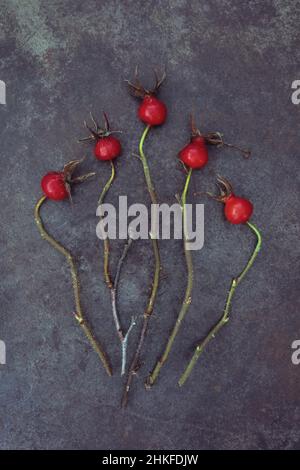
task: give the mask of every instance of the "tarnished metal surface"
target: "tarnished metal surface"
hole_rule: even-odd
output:
[[[299,264],[299,107],[291,103],[291,82],[299,78],[299,1],[157,1],[41,1],[1,0],[1,38],[0,79],[6,83],[6,105],[0,105],[1,127],[1,202],[0,237],[1,295],[0,338],[6,343],[7,365],[0,365],[0,448],[196,449],[299,448],[300,390],[300,367],[291,363],[291,342],[300,338]],[[263,232],[263,250],[234,298],[231,320],[209,346],[183,389],[179,389],[176,383],[197,342],[221,315],[231,278],[239,272],[253,248],[254,238],[245,227],[231,226],[223,220],[221,204],[205,199],[205,247],[194,254],[195,284],[192,304],[174,349],[155,387],[147,393],[142,383],[162,350],[184,294],[185,270],[181,241],[161,242],[163,273],[158,298],[143,355],[143,363],[134,384],[127,410],[119,411],[123,380],[119,377],[120,349],[110,310],[109,295],[103,282],[101,242],[95,236],[97,200],[111,169],[93,159],[91,146],[77,143],[77,138],[86,136],[82,123],[91,109],[98,117],[105,109],[114,128],[122,129],[123,156],[118,160],[117,178],[108,199],[115,204],[119,194],[129,194],[128,203],[149,201],[139,161],[131,155],[136,152],[142,128],[136,117],[137,102],[128,93],[123,79],[132,77],[136,63],[147,86],[153,84],[152,66],[166,66],[168,78],[160,93],[170,109],[167,124],[151,133],[145,145],[159,200],[171,203],[185,182],[176,155],[188,138],[188,114],[193,109],[202,131],[223,131],[227,141],[252,149],[252,158],[246,161],[235,151],[211,148],[209,166],[193,174],[189,201],[200,201],[192,192],[213,190],[217,173],[229,178],[237,192],[250,198],[255,206],[253,220]],[[42,213],[48,229],[78,257],[84,312],[113,359],[114,377],[110,380],[72,317],[73,301],[69,272],[64,259],[41,239],[33,218],[33,206],[40,194],[40,179],[43,174],[87,153],[82,169],[98,172],[95,179],[75,188],[73,212],[68,203],[48,203]],[[140,241],[131,249],[120,286],[121,317],[129,324],[132,314],[141,315],[147,299],[153,266],[150,242]],[[122,250],[122,242],[112,242],[114,263]],[[130,341],[129,354],[133,355],[137,328]]]

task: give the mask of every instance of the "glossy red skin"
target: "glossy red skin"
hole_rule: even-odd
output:
[[[50,172],[44,176],[41,181],[41,187],[45,195],[50,199],[58,201],[68,198],[68,194],[65,183],[64,178],[64,174],[61,172]]]
[[[180,151],[179,156],[180,160],[188,167],[194,169],[198,169],[203,167],[207,164],[208,160],[208,153],[204,137],[198,136],[193,138],[192,137],[192,141]]]
[[[109,136],[100,138],[96,143],[94,149],[94,154],[97,159],[103,161],[112,160],[116,158],[121,154],[122,148],[119,140],[110,134]]]
[[[167,117],[167,109],[165,104],[154,96],[148,95],[144,97],[144,98],[138,109],[138,118],[146,124],[151,126],[155,126],[162,125],[165,121]]]
[[[226,201],[224,210],[226,219],[233,224],[237,224],[246,223],[250,218],[253,212],[253,207],[252,203],[248,200],[244,198],[238,197],[232,194]]]

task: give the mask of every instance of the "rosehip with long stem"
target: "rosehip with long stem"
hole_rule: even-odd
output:
[[[246,199],[237,197],[233,195],[233,190],[231,184],[224,178],[218,177],[218,185],[221,193],[217,196],[214,196],[209,193],[208,194],[218,201],[225,203],[225,217],[230,223],[237,224],[244,224],[248,226],[255,235],[257,240],[256,245],[252,254],[246,265],[240,274],[236,277],[232,279],[229,292],[227,296],[224,312],[221,318],[204,339],[198,344],[192,357],[185,370],[179,380],[179,385],[182,386],[190,375],[201,354],[211,339],[213,339],[217,333],[229,320],[232,298],[237,287],[253,264],[261,248],[262,238],[258,228],[253,224],[248,222],[253,210],[252,203]]]
[[[185,258],[187,270],[187,281],[185,294],[183,302],[175,324],[172,330],[163,353],[145,383],[146,388],[150,388],[155,383],[162,368],[168,358],[182,323],[186,315],[192,300],[193,276],[193,267],[192,258],[188,244],[188,236],[186,224],[186,212],[185,207],[186,201],[186,197],[193,169],[199,169],[205,166],[208,162],[208,156],[207,145],[228,145],[232,147],[232,144],[224,144],[220,133],[210,133],[205,136],[196,127],[193,114],[191,116],[191,141],[179,153],[179,157],[184,166],[189,168],[186,178],[186,181],[180,203],[182,209],[183,231],[183,239]],[[247,155],[249,152],[237,148]]]
[[[119,261],[115,278],[112,277],[110,270],[110,242],[107,234],[103,233],[103,242],[104,276],[105,282],[110,292],[113,318],[115,325],[118,337],[121,343],[121,352],[122,356],[121,367],[121,375],[124,375],[126,369],[127,355],[127,346],[130,333],[135,324],[135,320],[133,316],[131,322],[126,333],[123,332],[117,306],[118,288],[119,280],[122,266],[131,245],[133,239],[129,239],[125,245]],[[104,120],[104,126],[103,130],[90,112],[90,115],[94,125],[94,129],[88,126],[85,121],[85,125],[91,133],[90,137],[86,139],[82,139],[79,141],[96,140],[94,154],[99,161],[110,161],[111,167],[111,174],[101,193],[98,203],[100,210],[105,198],[115,179],[116,173],[113,160],[119,156],[121,152],[121,145],[120,141],[111,135],[110,126],[107,115],[103,112]],[[100,223],[104,217],[101,214]]]
[[[151,200],[151,204],[156,206],[158,202],[154,186],[152,181],[147,159],[143,148],[145,140],[152,126],[156,126],[164,123],[167,115],[167,110],[164,104],[154,96],[158,91],[166,77],[165,72],[159,80],[157,73],[155,73],[156,81],[154,89],[150,91],[145,89],[141,84],[137,76],[137,70],[136,68],[135,79],[135,83],[128,82],[131,93],[135,96],[143,100],[138,112],[139,118],[147,124],[144,130],[139,143],[139,155],[143,168],[146,185]],[[148,328],[149,321],[153,311],[158,291],[161,266],[160,265],[160,256],[158,242],[156,236],[150,234],[151,238],[153,252],[155,263],[152,285],[147,305],[143,315],[143,322],[135,354],[131,363],[128,374],[121,402],[121,407],[126,407],[128,400],[129,393],[133,378],[140,366],[140,356],[144,343]],[[157,230],[154,226],[154,232]]]
[[[62,172],[51,172],[44,176],[41,183],[44,194],[38,201],[35,206],[34,217],[42,238],[46,240],[59,252],[64,255],[70,267],[73,287],[75,304],[76,309],[74,316],[83,330],[89,341],[99,356],[102,363],[108,375],[112,375],[111,368],[107,357],[101,346],[93,335],[82,311],[80,296],[80,288],[78,275],[74,259],[70,252],[52,236],[46,230],[43,224],[40,213],[41,206],[47,199],[58,200],[62,200],[71,196],[71,183],[80,183],[96,173],[89,173],[73,179],[73,173],[82,160],[74,160],[65,165]]]

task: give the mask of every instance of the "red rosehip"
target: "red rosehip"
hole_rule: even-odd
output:
[[[225,218],[232,224],[237,224],[246,223],[250,218],[253,212],[253,206],[251,202],[247,199],[240,197],[234,195],[232,186],[230,182],[226,179],[220,176],[217,178],[220,194],[217,196],[215,196],[210,193],[207,193],[209,196],[220,202],[224,203],[225,206],[224,209]]]
[[[143,100],[138,109],[138,118],[146,124],[151,126],[155,126],[162,125],[165,121],[167,117],[167,109],[165,104],[159,99],[152,95],[146,95]]]
[[[179,154],[180,160],[187,166],[193,169],[198,169],[206,165],[208,161],[208,153],[204,137],[200,136],[192,137],[192,141],[181,150]]]
[[[121,144],[119,140],[111,134],[121,131],[111,131],[109,122],[106,113],[103,113],[104,119],[104,125],[102,129],[99,124],[94,117],[92,113],[90,113],[94,128],[90,127],[86,122],[84,122],[85,126],[90,132],[90,136],[79,140],[79,142],[86,142],[93,141],[95,142],[94,149],[94,154],[97,159],[103,161],[107,161],[112,160],[116,158],[121,154],[122,150]]]
[[[167,117],[167,108],[165,104],[160,100],[156,96],[160,88],[166,77],[165,71],[159,79],[157,72],[154,70],[155,76],[155,84],[154,88],[150,90],[143,87],[138,77],[138,72],[136,67],[135,76],[135,80],[132,84],[129,80],[128,82],[129,88],[131,93],[142,101],[138,109],[138,116],[141,121],[150,126],[155,126],[162,125],[165,121]]]
[[[67,199],[69,195],[67,189],[65,180],[65,176],[63,172],[49,172],[42,178],[41,183],[41,187],[44,193],[49,199],[56,200],[62,200]]]
[[[225,206],[224,210],[225,216],[228,221],[233,224],[237,224],[246,223],[250,218],[253,212],[253,206],[251,202],[247,199],[235,196],[236,195],[232,194],[225,200]]]
[[[96,142],[94,149],[94,154],[97,159],[103,161],[108,160],[112,160],[119,156],[122,150],[122,148],[119,140],[110,134],[109,136],[99,138]]]

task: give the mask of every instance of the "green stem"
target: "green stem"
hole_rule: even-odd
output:
[[[255,248],[251,256],[246,265],[240,274],[236,277],[232,279],[223,314],[219,321],[217,323],[210,331],[204,340],[197,346],[193,355],[188,365],[179,380],[179,385],[182,386],[185,382],[191,373],[200,356],[210,340],[214,338],[217,333],[229,320],[229,316],[232,299],[235,291],[237,287],[253,264],[261,248],[262,238],[260,232],[254,224],[247,222],[247,225],[254,233],[256,235],[257,241]]]
[[[257,227],[253,224],[247,221],[246,225],[253,231],[256,236],[257,240],[257,243],[253,252],[247,264],[243,270],[240,274],[237,279],[237,284],[239,284],[253,264],[257,255],[261,249],[262,239],[260,232]]]
[[[143,147],[145,140],[150,130],[151,126],[149,125],[147,126],[146,126],[141,137],[139,145],[139,152],[141,160],[143,166],[144,174],[148,191],[150,195],[152,205],[153,204],[157,204],[157,198],[154,186],[152,182],[151,176],[147,160],[147,158],[144,152]]]
[[[141,351],[144,343],[148,328],[149,320],[152,314],[158,290],[160,273],[160,258],[158,242],[156,238],[151,237],[153,251],[155,262],[154,274],[150,296],[145,310],[143,316],[143,322],[136,350],[132,361],[129,370],[122,398],[121,406],[125,408],[128,402],[128,397],[133,378],[139,367]],[[145,154],[143,148],[144,142],[151,127],[148,125],[144,130],[139,143],[139,151],[141,160],[143,167],[145,180],[152,204],[157,204],[157,199],[155,189],[151,177],[146,155]]]
[[[104,266],[103,264],[105,283],[106,281],[107,287],[111,289],[113,285],[109,267],[109,263],[110,245],[108,237],[107,237],[103,239],[104,255]],[[113,182],[115,177],[115,169],[114,165],[112,161],[110,161],[111,167],[111,173],[110,177],[104,187],[99,198],[98,203],[99,207],[104,201],[105,197]]]
[[[111,174],[101,193],[98,201],[98,205],[101,205],[103,202],[107,193],[111,186],[115,178],[115,173],[116,175],[114,164],[112,160],[110,160],[111,168]]]
[[[40,214],[40,209],[42,205],[46,200],[46,196],[42,196],[35,205],[34,218],[42,238],[47,241],[59,252],[64,255],[70,267],[76,310],[75,317],[79,324],[82,328],[91,344],[97,353],[107,373],[111,376],[112,374],[111,368],[106,355],[101,346],[94,337],[84,317],[81,306],[80,295],[80,289],[79,280],[75,263],[73,258],[70,252],[47,232],[43,224]]]
[[[178,316],[176,322],[170,335],[165,349],[163,354],[156,364],[152,372],[146,381],[146,388],[151,387],[157,379],[161,369],[167,360],[173,344],[181,326],[181,324],[185,317],[192,300],[191,295],[192,295],[193,279],[193,268],[191,252],[188,246],[188,236],[186,222],[186,198],[192,172],[190,167],[186,180],[181,199],[183,226],[184,246],[184,250],[187,269],[187,284],[184,299]]]

